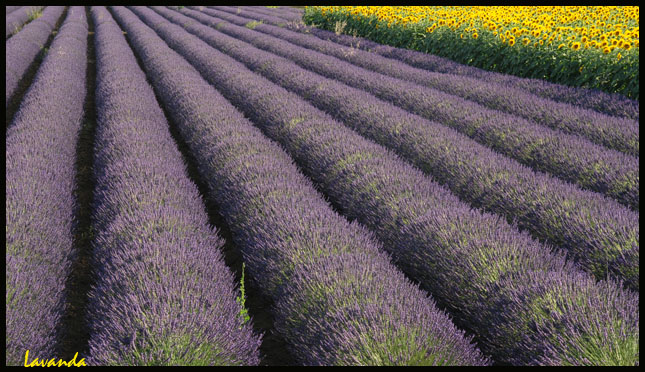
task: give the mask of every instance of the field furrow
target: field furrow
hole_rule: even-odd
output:
[[[6,149],[6,365],[22,365],[26,350],[39,357],[45,358],[57,352],[61,317],[64,311],[65,285],[73,257],[75,156],[76,144],[83,114],[85,87],[87,23],[83,7],[72,7],[68,12],[66,20],[52,44],[50,50],[7,132]]]
[[[414,286],[389,262],[389,258],[365,229],[356,224],[351,224],[333,211],[305,177],[299,173],[287,154],[255,128],[220,95],[204,81],[193,68],[129,10],[120,7],[112,9],[123,26],[172,116],[180,124],[180,132],[200,164],[200,169],[231,228],[236,243],[242,250],[251,278],[261,284],[265,294],[275,299],[276,329],[284,334],[292,352],[302,364],[486,364],[486,360],[424,293]],[[136,9],[137,13],[142,12],[160,17],[150,10]],[[156,31],[164,25],[156,24]]]
[[[6,16],[22,7],[20,6],[7,6],[5,7],[6,11]]]
[[[25,24],[37,18],[42,15],[43,6],[25,6],[11,13],[6,15],[6,38],[10,38],[17,33],[23,28]]]
[[[52,6],[45,9],[42,16],[30,23],[19,33],[6,42],[6,105],[8,105],[16,90],[20,81],[23,77],[33,62],[46,45],[47,41],[64,11],[65,6]]]
[[[394,47],[376,43],[366,39],[340,34],[325,30],[312,27],[300,27],[294,30],[309,33],[323,40],[329,40],[342,45],[361,49],[393,59],[401,61],[411,66],[431,71],[471,77],[513,88],[522,90],[553,101],[569,104],[612,116],[621,117],[639,121],[639,101],[631,99],[617,93],[607,93],[599,90],[561,85],[538,79],[522,78],[511,75],[488,71],[458,63],[445,58],[412,50]]]
[[[257,25],[254,29],[279,37],[300,46],[326,54],[378,73],[401,80],[388,80],[383,76],[380,81],[391,88],[397,87],[413,96],[423,95],[427,104],[435,106],[439,101],[449,103],[456,100],[452,95],[471,101],[470,105],[459,104],[466,106],[475,106],[474,110],[481,111],[474,102],[490,109],[509,113],[543,126],[559,130],[565,133],[582,136],[596,143],[638,157],[639,149],[639,127],[637,121],[600,114],[594,111],[582,109],[572,105],[554,102],[518,89],[464,76],[457,77],[441,73],[437,73],[412,67],[402,62],[354,48],[344,48],[334,43],[300,33],[295,33],[272,25]],[[253,19],[242,19],[226,12],[216,12],[204,9],[204,13],[217,16],[235,24],[244,26]],[[422,90],[417,87],[401,84],[402,80],[432,89]],[[339,70],[347,70],[351,65],[344,65],[338,61],[333,66]],[[437,91],[448,93],[448,95],[438,95]],[[355,77],[354,82],[366,81]],[[519,121],[518,126],[528,125]],[[356,73],[365,72],[354,68]],[[374,82],[368,78],[367,82]]]
[[[198,7],[188,7],[191,9],[198,10],[204,14],[208,14],[213,11],[222,12],[222,11],[244,17],[256,16],[254,18],[260,23],[265,23],[283,27],[285,27],[289,22],[288,20],[274,13],[270,14],[265,13],[263,14],[258,14],[257,10],[248,8],[238,9],[237,7],[227,6],[214,6],[203,9]],[[303,25],[301,15],[300,19],[292,21],[294,23]]]
[[[205,78],[270,137],[284,146],[297,162],[344,214],[363,223],[375,232],[398,264],[416,279],[445,306],[451,310],[455,320],[475,333],[480,345],[499,362],[522,364],[598,364],[632,364],[635,338],[628,336],[637,325],[637,295],[613,282],[599,282],[527,235],[518,232],[496,216],[470,209],[447,191],[382,147],[367,140],[283,88],[256,74],[234,59],[216,50],[147,9],[137,7],[133,10],[170,45],[198,69]],[[224,40],[228,37],[163,8],[154,9],[206,40]],[[563,317],[543,312],[546,302],[568,316]],[[573,353],[570,345],[576,345],[575,350],[600,348],[602,353]],[[620,330],[603,326],[607,320],[629,326]],[[615,342],[604,343],[608,331]],[[499,307],[499,303],[509,304],[503,311]],[[625,359],[613,355],[633,355]],[[265,60],[258,52],[258,61]]]
[[[636,210],[639,208],[639,186],[637,181],[639,170],[638,158],[620,153],[591,143],[577,136],[570,135],[538,125],[512,115],[489,109],[467,100],[407,82],[367,71],[333,57],[291,44],[281,39],[255,32],[256,29],[272,29],[272,34],[296,34],[285,36],[290,40],[303,38],[298,44],[306,44],[309,37],[273,26],[260,25],[241,27],[229,24],[221,24],[223,20],[245,25],[249,21],[233,15],[221,15],[224,19],[209,16],[187,9],[180,12],[215,28],[221,32],[249,43],[256,47],[289,59],[308,72],[312,79],[321,79],[318,74],[331,79],[335,79],[347,85],[337,84],[332,89],[340,90],[356,87],[411,112],[451,127],[485,145],[536,170],[552,174],[566,181],[578,184],[583,188],[603,193]]]
[[[638,6],[423,6],[6,6],[6,364],[27,366],[442,366],[603,366],[639,366],[639,10]]]
[[[252,10],[261,14],[266,15],[272,15],[287,21],[294,21],[299,22],[302,18],[303,12],[293,8],[281,6],[279,7],[269,8],[265,6],[252,6],[250,7],[244,7],[244,10]]]
[[[360,37],[347,35],[304,25],[300,23],[291,23],[285,24],[280,18],[263,15],[259,15],[252,10],[247,10],[236,15],[252,17],[268,24],[281,25],[298,32],[314,35],[320,39],[331,41],[337,44],[367,51],[395,60],[404,62],[409,65],[430,71],[466,76],[512,88],[519,89],[556,102],[566,103],[608,115],[632,119],[638,121],[639,117],[639,102],[616,93],[610,94],[599,90],[561,85],[538,79],[522,78],[497,72],[487,71],[479,68],[458,63],[443,57],[408,49],[400,48],[382,44]],[[231,13],[230,7],[211,7],[221,10]]]
[[[231,272],[225,265],[221,249],[223,241],[208,223],[208,217],[196,186],[188,177],[181,155],[168,130],[168,124],[160,107],[121,31],[105,8],[93,7],[92,14],[96,27],[97,79],[97,127],[95,153],[95,168],[96,188],[93,220],[95,234],[92,263],[97,280],[91,292],[88,313],[90,320],[89,363],[104,365],[144,365],[159,364],[182,365],[257,365],[260,360],[259,350],[260,338],[252,333],[251,325],[240,315],[243,307],[235,301],[237,293]]]
[[[424,119],[375,98],[367,93],[315,75],[287,60],[256,48],[249,44],[208,27],[170,10],[158,10],[190,27],[199,28],[201,37],[210,45],[226,53],[259,74],[303,97],[313,105],[325,111],[364,136],[390,148],[448,187],[458,196],[472,205],[504,216],[510,221],[515,220],[520,228],[530,231],[535,237],[561,247],[586,269],[600,279],[608,276],[624,280],[629,288],[638,288],[638,213],[596,193],[585,191],[521,165],[442,125],[428,121],[418,125]]]

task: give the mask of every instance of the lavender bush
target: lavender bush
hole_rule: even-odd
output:
[[[77,139],[83,115],[86,69],[87,23],[83,7],[71,7],[65,20],[22,103],[7,131],[6,152],[6,365],[22,365],[27,348],[31,357],[55,358],[57,334],[64,309],[65,298],[64,291],[73,255],[75,157]]]
[[[230,15],[222,15],[223,19],[209,16],[189,9],[181,9],[182,13],[208,25],[217,26],[217,30],[262,49],[289,59],[308,71],[312,78],[317,78],[316,72],[324,76],[364,90],[384,100],[417,114],[447,125],[485,145],[537,170],[550,173],[564,180],[575,183],[584,188],[603,193],[636,210],[639,206],[638,158],[593,144],[577,136],[570,135],[538,125],[518,117],[483,107],[473,102],[425,87],[365,70],[331,56],[326,55],[285,42],[283,38],[276,38],[253,31],[270,29],[272,35],[280,35],[291,41],[299,40],[298,44],[306,45],[308,39],[312,37],[268,25],[254,25],[253,30],[227,23],[222,23],[222,19],[241,25],[249,24],[249,19]],[[347,87],[338,83],[330,89],[341,90]],[[458,77],[451,76],[455,80],[464,80]],[[470,85],[463,81],[459,84]]]
[[[6,38],[8,38],[20,30],[20,29],[25,23],[29,22],[33,14],[42,10],[43,6],[25,6],[11,13],[6,15]]]
[[[11,13],[15,11],[20,8],[22,7],[20,6],[7,6],[5,7],[6,11],[6,15],[8,16]]]
[[[47,41],[57,22],[63,13],[65,6],[50,6],[45,9],[42,16],[25,26],[21,32],[9,39],[6,43],[6,105],[12,97],[20,81],[27,70]]]
[[[338,35],[333,32],[292,22],[285,25],[288,29],[313,35],[323,40],[328,40],[343,45],[364,50],[392,59],[404,62],[408,65],[434,72],[447,73],[471,77],[503,86],[524,91],[548,99],[569,104],[613,116],[626,118],[639,121],[639,102],[617,93],[607,93],[596,89],[592,89],[562,85],[538,79],[522,78],[516,76],[484,70],[473,66],[469,66],[438,56],[413,50],[394,47],[377,43],[368,39],[342,34]],[[266,20],[265,23],[278,24],[275,20]],[[253,11],[246,14],[252,15]]]
[[[285,6],[281,6],[276,8],[268,8],[265,6],[248,6],[243,8],[243,9],[247,11],[251,11],[255,12],[259,14],[273,16],[284,19],[286,21],[301,21],[304,11],[302,9],[298,9]]]
[[[202,12],[209,13],[214,10],[219,11],[223,11],[243,17],[247,17],[256,16],[253,18],[261,22],[281,26],[279,27],[283,27],[290,22],[274,13],[264,14],[260,14],[255,10],[250,9],[246,7],[238,10],[238,7],[226,6],[213,6],[208,8],[191,7],[192,9],[201,11]],[[298,23],[302,24],[301,19],[303,17],[299,17],[290,23]]]
[[[251,72],[239,62],[211,48],[204,42],[149,10],[137,7],[133,10],[168,43],[199,70],[203,76],[269,136],[280,142],[343,212],[371,228],[393,255],[396,262],[415,278],[453,312],[456,321],[476,333],[484,350],[494,355],[499,362],[518,364],[638,364],[638,294],[621,288],[620,284],[611,281],[596,283],[595,279],[527,235],[518,232],[496,216],[472,210],[443,188],[384,148],[367,140],[286,90]],[[215,40],[225,36],[175,13],[156,8],[161,13],[202,37]],[[315,279],[315,265],[300,277],[295,274],[289,282],[309,283]],[[311,299],[305,291],[284,292]],[[333,271],[335,276],[343,276],[327,267],[320,275]]]
[[[234,277],[225,264],[222,251],[223,241],[209,225],[207,215],[196,186],[189,180],[181,155],[168,131],[168,124],[154,94],[119,28],[105,8],[92,7],[92,16],[96,26],[97,82],[96,94],[98,123],[95,150],[96,199],[93,217],[96,234],[93,246],[93,266],[96,272],[97,281],[90,294],[90,363],[105,365],[257,365],[260,360],[259,349],[260,337],[254,335],[251,325],[240,316],[242,309],[235,301]]]
[[[169,48],[159,37],[128,10],[115,7],[114,14],[127,31],[153,82],[196,158],[201,172],[231,229],[235,242],[241,249],[251,277],[266,295],[274,299],[276,330],[283,335],[296,358],[303,364],[321,365],[456,364],[478,365],[487,363],[480,353],[423,292],[413,285],[389,262],[389,258],[366,230],[357,224],[351,224],[333,211],[280,147],[269,140],[208,84],[190,64]],[[155,13],[145,9],[136,9],[142,12]]]
[[[157,8],[157,10],[240,62],[279,85],[299,94],[317,107],[325,110],[364,136],[390,148],[438,180],[471,205],[505,216],[510,221],[515,220],[520,228],[528,230],[537,238],[551,242],[563,248],[588,271],[601,280],[609,276],[624,280],[630,288],[638,289],[638,214],[599,194],[582,190],[542,173],[536,172],[481,145],[443,125],[428,121],[375,98],[367,93],[313,74],[285,59],[260,50],[244,42],[226,35],[171,10]],[[625,254],[631,250],[637,254]]]
[[[448,59],[427,53],[380,44],[365,38],[336,33],[303,24],[303,22],[286,22],[280,17],[260,13],[253,7],[246,7],[244,11],[238,13],[235,7],[208,7],[240,16],[261,20],[266,24],[272,24],[299,32],[313,35],[323,40],[333,41],[334,43],[375,53],[385,57],[404,62],[409,65],[435,72],[448,73],[472,77],[485,81],[523,90],[528,93],[559,102],[573,105],[609,115],[636,120],[639,118],[639,103],[620,94],[611,94],[598,90],[579,87],[571,87],[537,79],[522,78],[497,72],[488,71],[472,66],[464,65]]]
[[[637,120],[613,117],[567,104],[545,99],[517,88],[505,86],[466,76],[457,77],[450,74],[437,73],[409,66],[408,64],[355,48],[344,48],[333,42],[321,40],[313,36],[295,32],[271,25],[261,25],[257,30],[274,35],[303,47],[323,53],[351,63],[349,66],[336,61],[337,67],[350,68],[351,64],[392,77],[407,81],[433,89],[420,90],[417,85],[416,90],[429,95],[437,95],[437,90],[451,94],[440,96],[442,101],[450,102],[453,95],[478,103],[493,110],[498,110],[512,114],[541,125],[560,130],[565,133],[583,136],[598,144],[636,156],[639,152],[639,129]],[[204,13],[217,16],[239,25],[249,22],[250,18],[242,19],[225,12],[216,12],[205,8]],[[381,83],[391,87],[400,84],[400,80],[385,79],[383,75],[376,75],[381,77]],[[419,95],[414,90],[416,85],[408,85],[399,89],[413,95]],[[383,88],[371,88],[376,82],[367,79],[366,87],[373,92]],[[427,97],[425,103],[435,106],[437,101]],[[353,69],[357,72],[365,72],[359,69]],[[388,98],[393,93],[387,93]]]

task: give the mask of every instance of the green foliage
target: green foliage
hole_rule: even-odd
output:
[[[32,21],[42,16],[42,9],[31,9],[28,14],[29,14],[29,21]]]
[[[242,325],[246,323],[250,320],[250,316],[248,315],[248,311],[245,306],[246,297],[245,292],[244,280],[245,276],[245,265],[243,262],[242,267],[242,274],[240,284],[240,296],[236,297],[236,301],[241,307],[239,315],[242,319]]]
[[[11,31],[10,35],[14,35],[18,33],[22,28],[24,26],[20,25],[16,25],[12,31]]]
[[[618,58],[618,50],[605,55],[595,48],[574,51],[566,47],[559,49],[555,45],[534,47],[525,47],[520,45],[510,46],[484,29],[476,40],[471,37],[462,38],[460,33],[441,28],[431,33],[425,31],[430,24],[419,23],[408,27],[400,26],[387,27],[387,22],[379,20],[375,17],[353,16],[347,12],[335,12],[324,15],[315,7],[307,7],[303,16],[303,23],[334,32],[340,32],[366,38],[379,43],[401,48],[411,49],[444,57],[468,65],[484,69],[527,78],[541,79],[565,85],[598,89],[611,93],[619,93],[634,99],[639,99],[639,56],[638,47],[627,51],[621,50],[621,59]],[[342,31],[338,26],[343,24]]]
[[[246,27],[252,30],[253,29],[258,25],[263,23],[261,22],[263,21],[253,21],[246,23],[245,26]]]

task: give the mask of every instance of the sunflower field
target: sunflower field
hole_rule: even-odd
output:
[[[561,84],[594,88],[613,93],[620,93],[634,99],[639,99],[639,8],[635,6],[578,6],[574,7],[554,6],[472,6],[312,6],[305,9],[304,19],[305,23],[336,32],[364,37],[380,43],[427,52],[480,68],[525,77],[542,79]]]

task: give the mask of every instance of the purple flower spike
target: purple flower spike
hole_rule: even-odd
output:
[[[392,127],[397,121],[389,119],[383,105],[357,99],[349,89],[332,100],[326,79],[301,79],[306,74],[296,66],[171,10],[155,7],[160,16],[147,8],[135,7],[134,12],[156,32],[269,137],[280,143],[342,213],[372,230],[392,255],[395,263],[418,282],[452,313],[456,324],[476,334],[482,348],[499,362],[517,364],[550,364],[561,358],[572,364],[632,365],[638,362],[638,313],[632,304],[638,303],[638,295],[612,280],[598,282],[562,254],[522,233],[498,216],[472,209],[447,190],[382,146],[368,140],[280,85],[287,80],[311,88],[310,95],[340,109],[352,105],[363,109],[365,131],[377,140],[405,148],[406,140],[422,149],[424,137],[442,142],[443,149],[432,154],[446,158],[475,147],[472,142],[452,143],[444,137],[440,126],[425,136],[410,136],[411,127],[390,135],[371,128]],[[289,314],[288,323],[299,343],[318,360],[361,360],[366,355],[377,355],[379,360],[400,360],[397,346],[402,337],[384,324],[377,336],[363,337],[363,325],[351,323],[340,336],[320,332],[334,322],[325,319],[309,325],[301,321],[302,317]],[[342,300],[362,291],[335,271],[346,264],[330,259],[310,264],[323,266],[334,274],[323,287],[307,281],[325,282],[307,271],[298,272],[294,263],[286,269],[274,264],[265,266],[281,278],[284,272],[295,273],[278,283],[279,293],[300,294],[311,301],[303,305],[297,299],[276,302],[281,309],[307,309],[307,314],[317,314],[325,308],[343,308],[342,314],[328,313],[336,319],[383,319],[373,314],[369,300],[360,306]],[[254,193],[243,198],[258,206],[273,205],[272,201],[282,202],[275,212],[281,221],[294,221],[298,229],[259,229],[248,233],[254,243],[261,245],[262,258],[255,251],[248,255],[259,261],[264,257],[295,257],[294,261],[309,264],[309,253],[299,249],[273,251],[270,243],[286,237],[291,245],[305,236],[312,246],[324,253],[332,244],[321,244],[312,232],[301,227],[312,220],[283,209],[290,205],[288,193],[273,188],[264,191],[255,179],[237,181],[230,189],[242,187]],[[360,348],[352,348],[354,359],[345,352],[357,337],[361,346],[386,344],[388,353],[373,354]],[[226,162],[229,172],[258,165],[246,156],[238,163]],[[235,220],[231,226],[269,218],[265,211]],[[600,334],[585,323],[608,319]],[[376,268],[364,264],[367,275],[353,275],[368,283]],[[272,75],[279,70],[283,78],[274,83],[259,75]],[[534,278],[554,278],[545,282],[544,287],[529,285]],[[332,356],[319,352],[333,347],[343,351]],[[149,53],[169,54],[154,45],[145,50]],[[466,165],[484,167],[483,162],[468,158]],[[459,170],[454,167],[446,172],[451,178],[460,177]],[[577,343],[573,347],[554,339],[556,333],[560,339]],[[409,360],[417,358],[416,348],[410,348]],[[557,315],[566,309],[572,316],[564,318]],[[325,340],[317,340],[310,333],[325,335]],[[339,294],[331,299],[320,296],[328,293]],[[219,164],[222,160],[209,158],[209,164]],[[540,341],[532,343],[525,342],[526,337]],[[228,154],[232,151],[227,147],[221,153]],[[352,260],[347,258],[346,266],[352,266]],[[407,318],[391,316],[402,322]],[[387,342],[379,338],[385,332]]]
[[[222,249],[223,241],[209,225],[208,218],[197,188],[188,177],[182,157],[168,130],[168,124],[143,71],[139,66],[119,27],[104,7],[92,7],[92,16],[96,26],[97,82],[96,92],[97,122],[95,158],[96,193],[92,218],[94,222],[93,263],[97,280],[91,292],[88,313],[91,331],[89,363],[103,365],[257,365],[260,360],[259,348],[261,340],[242,317],[233,275],[224,262]]]
[[[422,364],[481,365],[489,363],[471,342],[423,292],[409,282],[390,262],[381,245],[360,225],[349,222],[333,211],[307,178],[300,173],[290,157],[278,145],[267,138],[200,76],[185,58],[173,51],[160,37],[129,10],[117,6],[113,11],[143,63],[149,76],[199,164],[199,169],[230,228],[236,244],[242,251],[250,277],[264,294],[275,301],[274,313],[277,331],[283,335],[291,352],[301,363],[311,365],[376,364]],[[201,48],[197,40],[148,9],[135,7],[136,14],[146,14],[143,18],[165,37],[174,34],[194,52]],[[334,312],[328,314],[320,311],[319,301],[335,303]],[[390,343],[383,341],[383,329],[398,337]],[[348,291],[349,297],[336,298],[338,291]],[[327,325],[324,334],[317,331],[322,321]],[[390,305],[379,298],[387,298],[400,305]],[[294,326],[302,331],[294,336]]]
[[[43,358],[55,357],[56,342],[64,309],[64,289],[70,270],[73,253],[75,166],[77,141],[83,115],[83,106],[86,94],[87,42],[87,22],[83,7],[71,7],[63,24],[52,43],[49,51],[7,131],[6,150],[6,365],[23,365],[27,348],[32,356]]]

